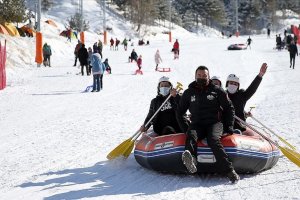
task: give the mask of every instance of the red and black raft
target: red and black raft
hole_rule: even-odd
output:
[[[255,173],[272,168],[278,161],[280,154],[279,149],[261,137],[254,134],[252,136],[246,135],[235,134],[231,135],[223,136],[221,140],[225,150],[237,173]],[[183,164],[181,158],[182,154],[185,149],[185,145],[186,135],[183,133],[154,137],[153,134],[144,134],[136,144],[134,155],[137,162],[142,166],[149,169],[162,172],[181,173],[187,173],[186,167]],[[212,173],[219,172],[214,155],[209,147],[208,147],[205,139],[198,141],[197,160],[197,173]]]

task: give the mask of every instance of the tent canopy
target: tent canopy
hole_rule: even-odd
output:
[[[9,35],[14,36],[20,36],[20,35],[16,27],[11,23],[6,23],[3,25],[9,34]]]
[[[9,35],[8,31],[6,30],[4,26],[0,24],[0,33],[2,34]]]
[[[29,36],[36,36],[36,31],[33,29],[25,25],[24,26],[20,28]]]
[[[71,38],[73,39],[77,39],[77,33],[75,32],[71,32]],[[60,35],[61,36],[67,37],[67,30],[65,30],[61,32]]]

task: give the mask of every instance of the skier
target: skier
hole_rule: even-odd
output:
[[[105,67],[103,63],[101,61],[101,57],[99,53],[94,53],[92,56],[91,62],[92,66],[93,80],[93,90],[90,92],[99,92],[101,88],[102,90],[103,85],[102,81],[104,70],[105,72]]]
[[[158,69],[158,65],[161,63],[159,62],[162,62],[161,56],[160,55],[159,50],[157,50],[155,56],[155,60],[156,66],[155,71],[159,70]]]
[[[74,68],[76,66],[78,57],[78,52],[82,45],[79,39],[78,42],[76,46],[74,51],[75,59]]]
[[[82,44],[82,45],[78,52],[78,57],[80,62],[81,68],[81,73],[83,77],[84,73],[84,66],[86,67],[86,71],[87,75],[90,75],[89,71],[88,60],[89,55],[87,49],[86,49],[84,44]]]
[[[137,65],[139,69],[139,72],[141,70],[142,66],[142,55],[140,55],[137,61]]]
[[[114,41],[112,37],[110,40],[110,50],[114,50]]]
[[[289,46],[288,50],[290,55],[290,69],[292,66],[294,70],[295,62],[295,58],[296,54],[298,57],[298,51],[297,46],[294,41],[295,40],[292,40],[290,45]]]
[[[127,51],[127,48],[128,42],[126,38],[125,37],[122,43],[124,46],[124,50]]]
[[[105,66],[106,70],[110,75],[111,73],[111,68],[108,62],[108,61],[107,57],[103,63]]]
[[[46,42],[43,46],[43,55],[44,59],[43,63],[46,68],[47,64],[50,68],[51,67],[50,60],[50,56],[51,58],[52,53],[50,45],[49,46]]]
[[[249,38],[247,40],[247,44],[246,48],[248,48],[248,45],[251,50],[251,47],[252,40],[249,35]]]
[[[176,41],[174,43],[173,47],[174,55],[174,59],[178,59],[179,57],[179,43],[177,38]]]
[[[115,50],[118,50],[118,46],[120,42],[121,41],[116,38],[115,42],[116,40],[115,46]]]
[[[137,62],[138,57],[136,51],[135,53],[135,49],[133,49],[130,56],[129,57],[129,62],[132,62],[134,60]]]

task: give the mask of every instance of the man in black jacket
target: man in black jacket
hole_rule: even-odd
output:
[[[144,132],[153,124],[153,131],[159,135],[164,135],[176,133],[181,133],[187,130],[187,122],[188,121],[184,120],[183,129],[181,129],[177,121],[176,116],[176,110],[179,103],[180,97],[176,90],[172,88],[172,85],[168,77],[163,76],[159,80],[157,91],[158,95],[151,101],[150,108],[147,116],[145,120],[144,124],[140,129],[140,131]],[[171,93],[172,96],[164,105],[158,113],[147,127],[144,126],[150,119],[166,99]]]
[[[267,64],[263,63],[260,69],[259,73],[255,78],[250,85],[246,90],[242,89],[239,89],[240,83],[239,84],[239,79],[236,75],[232,74],[229,75],[226,82],[226,87],[228,94],[229,97],[233,104],[235,111],[235,115],[245,121],[246,117],[244,112],[245,106],[248,100],[253,96],[260,84],[262,80],[262,78],[265,73],[267,69]],[[241,124],[239,121],[235,120],[234,125],[234,129],[237,129],[241,131],[245,131],[246,129],[245,125]]]
[[[195,81],[190,84],[187,90],[185,90],[181,98],[179,106],[177,110],[177,118],[180,126],[184,126],[183,117],[187,110],[189,110],[191,114],[191,123],[187,131],[187,137],[185,146],[185,150],[182,156],[183,163],[191,174],[197,172],[197,140],[206,138],[208,146],[210,147],[216,159],[219,170],[220,173],[224,173],[233,183],[239,180],[239,177],[233,168],[232,164],[229,159],[220,140],[221,136],[223,133],[223,124],[224,126],[224,131],[230,134],[233,132],[234,110],[233,106],[226,93],[223,89],[213,84],[210,79],[208,67],[202,66],[197,68],[195,75]],[[221,121],[221,111],[224,117],[224,125]]]
[[[295,62],[295,58],[296,54],[298,57],[298,51],[297,46],[294,41],[295,40],[291,40],[291,44],[289,45],[288,50],[290,54],[290,67],[291,69],[292,65],[294,70]]]
[[[84,44],[82,44],[82,45],[78,52],[78,57],[80,62],[81,68],[82,77],[84,74],[84,65],[86,68],[87,75],[90,75],[89,71],[88,60],[89,55],[87,49],[86,49]]]

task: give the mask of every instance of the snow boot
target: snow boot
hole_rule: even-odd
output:
[[[240,179],[239,175],[234,171],[236,170],[233,170],[228,173],[226,175],[231,182],[233,183],[237,183]]]
[[[185,150],[182,155],[182,159],[183,163],[189,172],[192,173],[192,174],[197,172],[197,161],[195,157],[189,152],[191,151]]]

